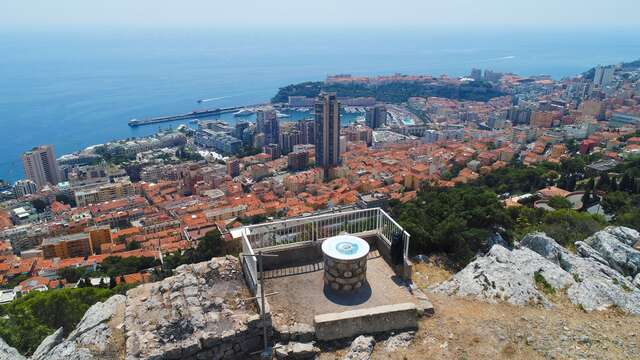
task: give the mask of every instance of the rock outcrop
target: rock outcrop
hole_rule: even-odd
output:
[[[33,360],[150,359],[238,359],[261,348],[262,327],[258,310],[252,301],[242,300],[252,297],[244,284],[239,260],[234,257],[215,258],[208,262],[181,266],[175,270],[175,275],[159,282],[142,285],[129,291],[126,296],[116,295],[102,303],[98,303],[89,308],[75,329],[63,340],[61,329],[45,339],[34,354]],[[4,348],[0,342],[0,355]],[[8,357],[15,360],[20,357]]]
[[[536,275],[555,290],[565,291],[570,301],[586,310],[601,310],[615,306],[629,313],[640,314],[640,288],[626,277],[637,275],[636,252],[629,244],[635,244],[640,238],[637,232],[631,229],[619,227],[608,227],[582,242],[576,242],[577,255],[571,253],[543,233],[532,233],[523,238],[517,249],[509,250],[501,246],[494,246],[486,256],[478,258],[457,274],[451,280],[433,287],[434,291],[473,297],[489,301],[503,300],[518,305],[535,304],[552,305],[540,284],[536,282]]]
[[[516,305],[539,304],[550,306],[551,304],[542,292],[538,290],[534,281],[534,273],[539,273],[555,288],[564,288],[568,286],[574,281],[570,274],[564,271],[557,265],[531,250],[526,248],[511,250],[499,245],[494,245],[486,256],[480,257],[456,274],[452,279],[433,288],[434,291],[464,296],[468,296],[487,301],[507,301]]]
[[[607,227],[607,228],[584,240],[584,242],[596,251],[603,258],[607,261],[610,267],[627,276],[634,276],[640,272],[640,252],[632,247],[640,240],[640,234],[634,230],[622,227]]]
[[[45,338],[40,344],[31,357],[32,360],[45,360],[45,356],[50,353],[53,348],[59,344],[64,341],[63,327],[57,329],[54,333]]]
[[[124,343],[122,337],[122,330],[125,296],[121,295],[115,295],[101,303],[97,303],[90,307],[76,327],[64,341],[60,341],[61,334],[53,334],[45,339],[36,352],[39,357],[33,359],[62,360],[118,359],[124,356]],[[47,347],[52,349],[45,351]]]
[[[0,337],[0,360],[25,360],[26,358],[19,353],[16,349],[10,346]]]
[[[239,259],[232,257],[215,258],[208,262],[180,266],[175,270],[176,275],[156,283],[145,284],[129,291],[127,295],[125,321],[127,359],[166,358],[181,358],[232,359],[260,349],[262,332],[260,317],[253,301],[242,300],[252,297],[244,284]]]

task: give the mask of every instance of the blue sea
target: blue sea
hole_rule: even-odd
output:
[[[328,74],[381,75],[399,73],[461,76],[468,74],[472,66],[525,75],[547,74],[557,78],[578,74],[597,64],[610,64],[640,58],[640,38],[637,31],[551,31],[543,32],[504,30],[433,30],[359,31],[334,29],[322,31],[280,30],[261,31],[183,30],[63,30],[57,29],[48,31],[0,31],[0,179],[15,181],[23,176],[19,157],[22,152],[40,144],[54,144],[58,156],[90,145],[116,139],[149,135],[161,127],[176,126],[178,122],[131,128],[127,124],[128,119],[188,112],[196,109],[268,102],[280,86],[308,80],[323,80]],[[203,105],[196,102],[204,98],[217,98]]]

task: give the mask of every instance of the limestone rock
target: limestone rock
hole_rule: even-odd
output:
[[[600,254],[609,264],[614,269],[625,275],[634,276],[640,272],[640,252],[632,247],[640,238],[640,236],[637,231],[623,227],[608,227],[603,230],[596,233],[583,241],[590,246]]]
[[[343,360],[369,360],[373,351],[375,345],[375,341],[373,337],[362,335],[354,339],[348,351],[343,358]]]
[[[99,302],[90,307],[74,330],[69,335],[67,339],[54,346],[48,353],[42,354],[41,359],[54,360],[80,360],[103,359],[113,359],[120,358],[124,351],[124,345],[121,340],[123,333],[118,329],[121,325],[124,308],[125,296],[121,295],[115,295],[103,302]],[[45,342],[52,339],[46,338]]]
[[[26,360],[26,358],[19,353],[16,349],[10,346],[0,337],[0,360]]]
[[[609,262],[603,257],[594,249],[587,244],[581,241],[577,241],[574,245],[576,246],[576,251],[581,257],[586,258],[591,258],[604,265],[609,266]]]
[[[61,327],[52,334],[46,337],[40,344],[33,354],[30,359],[33,360],[37,360],[46,359],[46,355],[56,346],[61,343],[64,339],[63,332],[63,328]]]
[[[594,235],[583,242],[576,242],[577,255],[570,253],[544,233],[533,233],[525,236],[519,244],[520,248],[510,250],[500,246],[494,246],[486,256],[479,257],[448,281],[431,288],[435,291],[473,297],[488,301],[506,301],[518,305],[537,304],[550,305],[548,299],[537,289],[534,278],[534,273],[539,272],[554,289],[566,289],[567,296],[572,303],[588,311],[605,309],[615,306],[629,313],[640,314],[640,289],[627,275],[636,269],[634,250],[626,244],[633,242],[637,234],[634,230],[618,227],[610,227]]]
[[[546,259],[537,253],[527,248],[510,250],[498,245],[494,245],[486,256],[478,258],[454,276],[451,280],[432,287],[433,291],[440,292],[452,295],[469,296],[492,302],[499,300],[506,301],[516,305],[539,304],[550,306],[551,304],[546,298],[536,287],[534,280],[534,273],[539,272],[552,287],[556,289],[566,288],[574,283],[574,279],[565,271],[553,262]]]
[[[384,344],[384,348],[386,352],[394,352],[400,349],[406,348],[410,345],[413,340],[415,336],[415,332],[412,331],[408,332],[403,332],[392,336],[387,339]]]
[[[505,239],[501,235],[497,233],[493,233],[487,238],[486,243],[483,247],[487,251],[491,249],[494,245],[499,245],[504,247],[509,248],[509,245]]]
[[[320,353],[320,349],[314,346],[313,342],[302,343],[300,342],[289,342],[287,345],[278,344],[275,352],[276,358],[282,360],[301,360],[314,359]]]
[[[579,256],[570,253],[545,234],[535,233],[526,236],[519,245],[529,247],[549,259],[560,265],[562,269],[571,274],[575,281],[567,290],[567,295],[573,304],[582,306],[586,310],[602,310],[615,305],[628,312],[636,314],[640,313],[640,307],[637,302],[640,298],[640,291],[620,273],[608,266],[608,261],[597,251],[585,242],[576,242],[576,248]],[[611,233],[620,233],[614,229],[610,228]]]

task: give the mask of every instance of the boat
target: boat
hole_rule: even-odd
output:
[[[276,115],[278,119],[279,118],[288,118],[289,116],[290,115],[283,113],[279,112],[278,111]]]
[[[234,116],[237,117],[248,116],[254,114],[254,111],[249,109],[242,109],[234,113]]]

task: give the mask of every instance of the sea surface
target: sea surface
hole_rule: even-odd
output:
[[[359,31],[334,29],[323,31],[281,30],[277,31],[165,30],[56,30],[47,31],[0,31],[0,178],[11,182],[23,177],[19,154],[39,144],[54,144],[57,156],[110,140],[149,135],[161,128],[177,125],[186,121],[131,128],[127,124],[128,119],[188,112],[197,109],[260,103],[270,100],[280,86],[310,80],[323,80],[328,74],[347,73],[355,75],[384,75],[396,73],[462,76],[469,74],[472,67],[529,75],[547,74],[557,78],[579,74],[597,64],[610,64],[640,58],[640,38],[637,31],[515,31],[511,29],[476,31],[469,29],[450,31],[436,30]],[[216,99],[199,105],[197,99]],[[223,119],[234,122],[233,116],[227,114]]]

